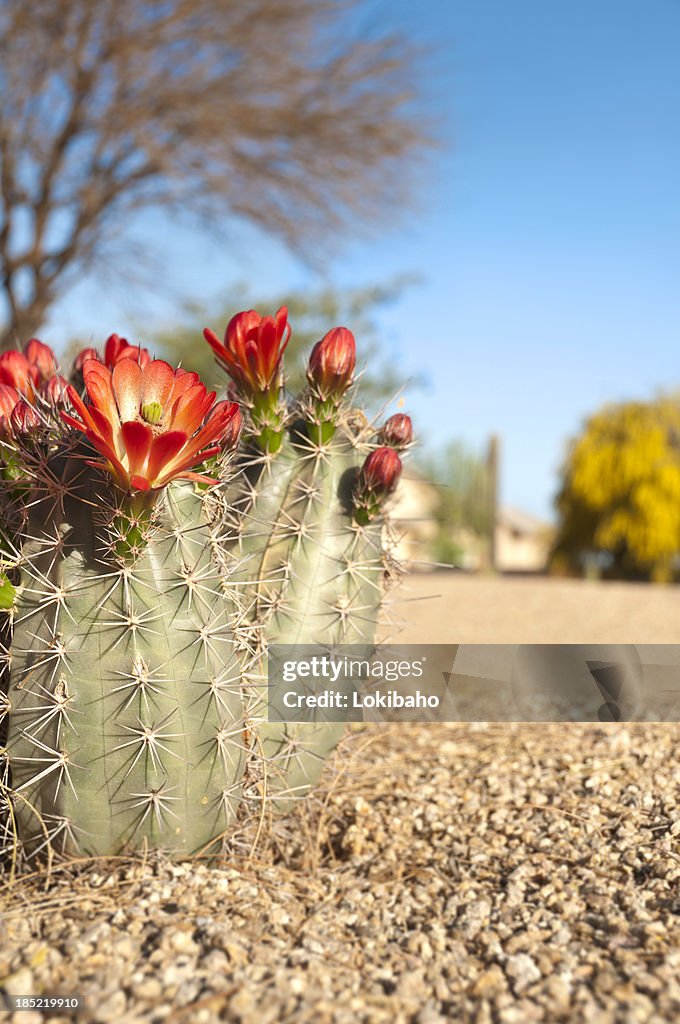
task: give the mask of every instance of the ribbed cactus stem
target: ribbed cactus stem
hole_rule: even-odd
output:
[[[254,496],[245,516],[245,526],[241,536],[242,574],[248,613],[263,647],[253,676],[254,698],[250,713],[258,740],[258,751],[266,794],[279,810],[288,808],[294,800],[304,797],[317,780],[326,758],[344,733],[343,723],[280,723],[267,721],[267,644],[322,644],[327,648],[340,644],[372,645],[383,591],[384,561],[381,521],[362,527],[353,522],[351,514],[351,493],[362,458],[362,442],[340,429],[328,443],[316,445],[301,427],[292,431],[276,458],[266,461],[254,486]]]
[[[212,553],[214,527],[205,512],[206,499],[187,483],[173,483],[162,493],[149,519],[134,523],[135,543],[119,532],[126,514],[108,482],[74,455],[51,462],[52,478],[33,504],[22,565],[23,582],[18,603],[11,670],[9,752],[22,834],[29,847],[40,848],[46,831],[64,850],[108,854],[148,844],[182,856],[208,847],[231,824],[238,803],[244,753],[239,663],[231,631],[235,608],[226,600]],[[128,544],[124,559],[119,558],[121,542]]]

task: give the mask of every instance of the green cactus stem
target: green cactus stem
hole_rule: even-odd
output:
[[[29,853],[39,851],[48,837],[54,848],[69,852],[108,855],[149,845],[180,857],[211,848],[233,821],[240,793],[244,754],[240,666],[231,630],[236,608],[227,598],[213,556],[220,499],[200,493],[189,483],[174,483],[161,492],[152,513],[122,530],[128,509],[108,481],[73,451],[51,458],[32,507],[21,564],[22,582],[17,603],[12,651],[8,748],[20,832]]]
[[[255,650],[252,677],[252,703],[248,713],[256,740],[254,763],[265,797],[277,811],[285,811],[305,796],[318,779],[324,763],[344,733],[344,724],[335,722],[276,723],[267,721],[267,668],[266,649],[268,644],[321,644],[328,648],[340,644],[373,645],[384,588],[386,564],[382,520],[361,527],[352,520],[351,493],[367,444],[364,433],[338,428],[330,441],[320,445],[311,441],[300,423],[291,430],[276,458],[266,457],[248,473],[252,499],[241,518],[240,565],[233,578],[242,585],[247,619],[251,624],[251,648]]]

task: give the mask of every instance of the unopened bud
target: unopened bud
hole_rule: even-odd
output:
[[[356,362],[356,349],[354,335],[345,327],[336,327],[327,333],[321,340],[317,342],[311,352],[307,374],[308,379],[317,397],[323,401],[332,398],[339,399],[351,384]]]
[[[110,335],[105,344],[104,360],[105,365],[111,369],[119,362],[124,359],[132,359],[136,362],[143,368],[151,361],[151,357],[147,349],[140,346],[131,345],[126,339],[114,334]]]
[[[68,383],[64,377],[60,375],[55,375],[44,382],[40,390],[40,394],[44,400],[54,407],[66,407],[70,405],[67,391]]]
[[[42,426],[42,420],[35,408],[23,400],[20,400],[14,407],[10,416],[10,427],[13,434],[17,435],[24,435],[31,434]]]
[[[2,383],[0,383],[0,438],[8,439],[11,435],[10,419],[14,408],[21,399],[19,393],[13,386]]]
[[[378,437],[382,444],[397,449],[401,449],[409,445],[413,438],[413,427],[411,419],[408,415],[397,413],[388,418],[379,433]]]
[[[380,510],[385,498],[396,488],[402,469],[401,461],[396,451],[390,447],[379,447],[369,454],[360,470],[354,489],[354,511],[357,522],[365,526]]]
[[[36,338],[32,338],[27,344],[24,350],[24,354],[28,362],[37,372],[40,381],[44,381],[53,376],[56,372],[56,362],[54,354],[51,348]]]

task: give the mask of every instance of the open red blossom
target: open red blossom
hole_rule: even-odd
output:
[[[206,327],[204,336],[219,361],[242,391],[248,396],[266,391],[273,385],[278,388],[280,381],[280,366],[282,357],[290,337],[291,328],[287,321],[288,309],[284,306],[279,309],[274,317],[261,315],[254,310],[245,311],[237,314],[229,321],[223,344],[214,332]]]
[[[21,400],[21,396],[15,387],[0,382],[0,438],[8,439],[11,435],[11,416],[14,408]]]
[[[329,331],[321,340],[316,343],[311,352],[307,374],[310,383],[321,399],[340,398],[351,384],[356,362],[356,348],[354,336],[346,327],[336,327]]]
[[[222,439],[229,433],[232,421],[240,414],[237,404],[228,402],[215,404],[215,392],[208,392],[196,373],[172,368],[166,361],[154,360],[142,367],[133,359],[123,358],[111,369],[98,360],[87,359],[83,366],[83,379],[91,403],[87,406],[72,385],[68,389],[68,396],[79,419],[65,411],[60,412],[65,422],[82,431],[105,460],[90,463],[109,472],[124,490],[146,491],[162,487],[174,479],[183,478],[213,484],[213,478],[193,472],[193,468],[220,452]]]

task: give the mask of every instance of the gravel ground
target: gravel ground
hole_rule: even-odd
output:
[[[346,745],[342,767],[298,817],[234,856],[229,865],[173,864],[154,859],[53,867],[50,877],[0,879],[4,929],[0,937],[0,977],[9,993],[78,993],[86,1002],[78,1021],[276,1024],[281,1021],[411,1024],[586,1021],[599,1024],[680,1020],[680,726],[420,726],[358,727]],[[20,1024],[70,1019],[24,1012],[10,1018]]]
[[[392,616],[399,624],[399,640],[404,643],[491,643],[502,644],[531,643],[584,643],[680,644],[680,585],[665,586],[636,583],[587,581],[541,577],[507,577],[477,576],[454,572],[409,574],[395,593]]]

